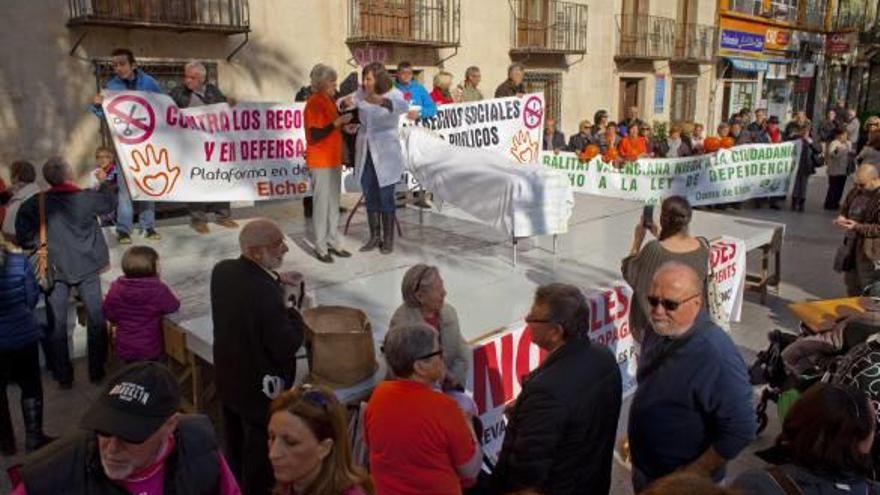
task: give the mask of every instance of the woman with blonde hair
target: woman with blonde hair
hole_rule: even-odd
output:
[[[444,71],[440,71],[434,76],[433,83],[434,87],[430,95],[433,101],[439,105],[450,104],[455,102],[451,93],[452,79],[453,77],[451,73]]]
[[[373,483],[366,471],[353,463],[346,425],[344,409],[331,390],[324,387],[309,385],[301,385],[280,395],[272,402],[269,412],[269,456],[276,482],[273,495],[370,495],[374,494]]]

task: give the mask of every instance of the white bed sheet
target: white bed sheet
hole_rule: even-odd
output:
[[[537,165],[520,165],[493,151],[453,146],[427,129],[416,127],[409,127],[401,130],[407,169],[425,189],[432,193],[435,201],[447,202],[510,236],[521,237],[562,234],[568,232],[568,222],[574,207],[574,199],[568,177],[563,173]]]

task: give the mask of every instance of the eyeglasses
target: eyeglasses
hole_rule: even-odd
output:
[[[524,321],[528,324],[543,323],[554,323],[553,321],[549,319],[545,319],[531,318],[527,316]]]
[[[683,304],[700,296],[700,294],[696,294],[691,296],[680,301],[676,301],[672,300],[659,298],[655,296],[648,296],[647,299],[651,307],[654,308],[658,306],[658,305],[662,305],[665,310],[671,312],[676,311]]]
[[[330,401],[323,392],[309,384],[305,384],[301,386],[303,391],[302,396],[303,400],[312,403],[312,404],[325,410],[328,410],[330,405]]]
[[[436,351],[430,353],[420,357],[416,358],[417,362],[419,360],[425,360],[430,359],[436,356],[442,356],[443,354],[443,349],[441,348]]]

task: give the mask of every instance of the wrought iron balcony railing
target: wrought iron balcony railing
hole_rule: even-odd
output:
[[[250,32],[248,0],[68,0],[69,12],[68,26],[102,26],[132,28],[147,28],[183,31],[203,31],[230,34]]]
[[[585,4],[555,0],[547,0],[540,2],[525,0],[512,0],[511,5],[513,11],[511,31],[512,41],[511,52],[530,53],[547,53],[580,54],[586,53],[587,45],[588,8]]]
[[[460,40],[460,0],[348,0],[348,24],[347,43],[365,43],[376,42],[403,45],[429,46],[438,48],[459,46]]]
[[[676,60],[703,62],[711,62],[714,56],[716,37],[716,26],[690,23],[676,23],[675,28],[675,39],[674,50],[672,58]]]
[[[676,23],[674,19],[649,15],[639,15],[626,14],[617,16],[619,38],[617,58],[668,59],[672,57],[676,32]]]

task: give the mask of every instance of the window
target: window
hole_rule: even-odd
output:
[[[763,0],[730,0],[729,9],[735,11],[751,15],[761,15],[763,8]]]
[[[412,0],[358,0],[358,7],[360,26],[360,36],[369,37],[375,37],[381,39],[409,39],[411,36],[414,4]]]
[[[543,92],[545,101],[545,119],[551,117],[557,120],[557,122],[561,121],[562,94],[561,89],[561,74],[552,72],[537,72],[527,71],[524,78],[524,83],[527,93],[533,93]]]
[[[675,123],[684,122],[693,122],[696,114],[697,78],[673,78],[672,85],[671,121]]]
[[[797,20],[798,8],[798,0],[771,0],[769,16],[770,17],[776,20],[788,22],[794,22]]]

